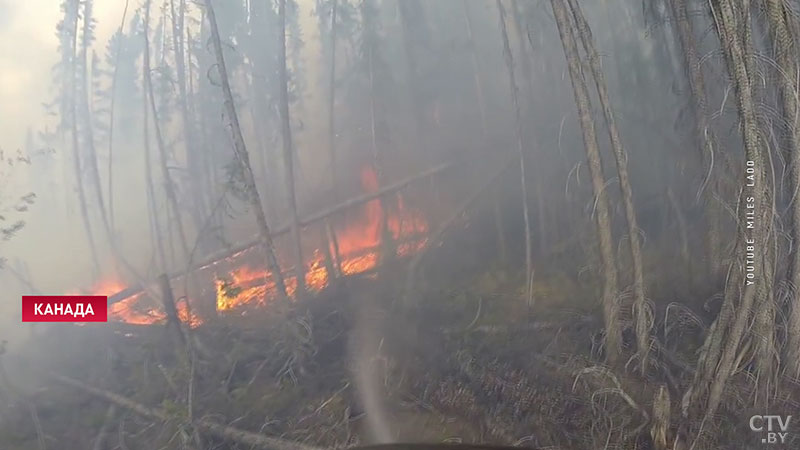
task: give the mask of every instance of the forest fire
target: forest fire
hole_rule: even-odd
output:
[[[393,241],[398,242],[397,255],[403,256],[413,253],[425,245],[424,235],[428,232],[428,224],[419,211],[406,207],[401,195],[397,194],[395,198],[396,205],[384,205],[379,198],[366,203],[352,222],[336,233],[342,276],[348,276],[367,272],[377,267],[380,260],[380,251],[383,243],[384,221],[386,219],[386,230]],[[248,304],[264,302],[266,298],[274,297],[276,293],[270,272],[264,269],[257,270],[246,266],[232,271],[228,279],[218,277],[215,282],[217,298],[216,306],[218,311],[224,311]],[[306,266],[305,281],[309,290],[317,292],[329,284],[329,275],[326,269],[324,251],[316,248]],[[370,166],[365,166],[361,172],[361,187],[368,193],[376,192],[379,188],[377,173]],[[288,293],[293,296],[298,285],[295,277],[285,279]]]
[[[393,248],[397,256],[407,256],[423,248],[426,242],[425,236],[428,230],[428,223],[420,212],[405,205],[402,197],[399,193],[388,199],[374,199],[362,205],[356,214],[349,215],[346,225],[335,228],[342,277],[368,272],[376,268],[380,262],[382,248]],[[267,301],[276,297],[277,290],[271,273],[263,267],[255,267],[248,263],[236,262],[247,252],[241,252],[227,259],[236,268],[213,274],[215,302],[217,312],[230,311],[243,306],[263,306]],[[160,306],[142,292],[110,305],[109,316],[111,320],[138,325],[163,323],[167,317]],[[305,280],[307,289],[312,292],[318,292],[330,283],[323,249],[316,248],[306,260]],[[374,193],[379,189],[378,176],[370,165],[361,170],[361,184],[365,193]],[[180,319],[192,326],[201,325],[202,319],[193,311],[189,311],[191,303],[181,299],[176,305]],[[110,295],[123,291],[126,286],[114,281],[105,281],[95,286],[91,291],[94,295]],[[288,295],[294,296],[297,286],[296,275],[284,274]],[[385,236],[391,240],[394,247],[384,246]],[[332,244],[330,254],[336,255]]]

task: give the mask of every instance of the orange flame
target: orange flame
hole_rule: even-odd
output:
[[[336,230],[342,275],[355,275],[370,271],[379,264],[384,232],[400,244],[396,249],[398,256],[406,256],[420,250],[427,243],[422,237],[428,230],[428,223],[420,212],[406,207],[402,196],[398,193],[392,197],[388,196],[367,202],[356,215],[351,215],[349,223],[342,229]],[[268,270],[242,265],[222,276],[215,276],[216,309],[220,312],[229,311],[242,306],[263,306],[267,300],[275,297],[277,291],[272,275]],[[109,312],[113,320],[140,325],[162,323],[167,319],[159,305],[149,305],[140,294],[111,305]],[[325,251],[316,248],[306,263],[305,279],[307,288],[314,293],[322,290],[329,282],[329,275],[325,266]],[[361,169],[361,182],[363,190],[368,193],[376,193],[380,187],[377,172],[368,165]],[[124,290],[124,284],[108,281],[92,288],[99,295],[109,295]],[[177,304],[179,318],[193,326],[201,324],[202,320],[194,314],[189,315],[185,301]],[[286,276],[285,281],[288,295],[293,296],[297,286],[296,276]],[[228,261],[235,261],[238,255],[233,255]]]

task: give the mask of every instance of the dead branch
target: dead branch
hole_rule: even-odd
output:
[[[218,438],[232,441],[256,448],[272,450],[318,450],[314,447],[254,433],[217,423],[209,419],[203,418],[198,420],[193,423],[200,431]],[[166,422],[170,420],[169,414],[161,409],[148,407],[128,398],[106,390],[92,387],[80,381],[60,375],[52,374],[51,378],[56,382],[79,389],[85,392],[113,403],[145,417]]]

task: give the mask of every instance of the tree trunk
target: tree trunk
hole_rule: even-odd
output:
[[[622,333],[619,318],[618,275],[615,263],[608,200],[605,190],[605,177],[603,171],[594,122],[591,116],[591,108],[589,95],[582,72],[576,41],[565,5],[561,0],[551,0],[551,4],[557,24],[569,71],[585,145],[595,201],[595,217],[602,265],[603,289],[602,301],[605,326],[605,349],[608,362],[613,364],[618,361],[622,348]]]
[[[477,51],[473,33],[473,27],[469,9],[469,4],[468,0],[463,0],[462,5],[463,14],[466,28],[474,81],[475,93],[481,120],[481,130],[484,144],[489,146],[489,137],[483,85],[480,73],[480,67],[478,63]],[[497,187],[493,187],[493,195],[495,199],[493,202],[494,225],[495,224],[498,258],[503,265],[507,264],[508,260],[507,255],[507,248],[500,204],[502,193]],[[479,167],[479,160],[476,158],[473,164],[476,169]]]
[[[528,204],[528,195],[525,165],[525,153],[523,131],[523,127],[518,96],[518,90],[514,72],[513,58],[509,42],[506,21],[506,16],[504,8],[500,0],[496,0],[497,9],[499,14],[500,26],[504,50],[504,54],[509,80],[510,93],[513,104],[515,116],[515,126],[517,145],[520,167],[520,175],[522,194],[522,206],[524,223],[525,247],[526,298],[530,300],[531,281],[532,271],[531,237]],[[531,308],[530,301],[527,307]]]
[[[154,129],[159,155],[161,169],[166,197],[175,219],[175,224],[183,253],[184,258],[189,258],[189,251],[180,210],[174,188],[174,184],[168,168],[166,145],[163,138],[159,121],[152,82],[150,61],[149,38],[149,25],[151,0],[147,0],[145,6],[144,44],[143,57],[145,94],[149,100],[150,107],[154,125]]]
[[[80,100],[81,115],[83,119],[84,135],[88,167],[104,231],[110,247],[114,249],[115,247],[102,192],[102,186],[97,163],[97,154],[94,140],[93,123],[90,104],[91,100],[90,96],[91,82],[88,67],[89,62],[88,55],[93,17],[93,1],[86,1],[84,5],[83,18],[82,45],[80,57],[81,71],[81,82],[83,94]]]
[[[407,70],[407,78],[412,106],[412,111],[415,128],[416,147],[427,157],[430,164],[436,162],[436,156],[429,143],[429,132],[425,117],[424,100],[420,92],[420,86],[419,65],[416,53],[416,35],[412,25],[414,21],[414,12],[421,11],[421,6],[418,0],[396,0],[403,38],[403,47],[406,58]],[[438,191],[438,187],[433,183],[434,189]],[[438,198],[438,192],[434,192],[436,198]]]
[[[525,30],[524,24],[517,0],[510,0],[513,21],[517,30],[517,35],[519,50],[522,62],[522,71],[527,87],[528,93],[527,97],[529,106],[529,114],[534,110],[534,84],[532,64],[532,59],[533,55],[528,54],[529,45]],[[541,173],[536,173],[538,168],[534,167],[532,172],[534,193],[536,205],[538,229],[538,240],[536,247],[541,255],[544,253],[546,244],[552,240],[549,237],[546,221],[547,213],[545,209],[546,203],[544,193],[545,176]],[[529,129],[533,129],[532,125]]]
[[[159,260],[160,265],[159,268],[163,271],[167,270],[166,261],[166,256],[163,244],[158,210],[155,199],[155,187],[151,165],[151,154],[149,124],[150,111],[148,101],[146,89],[143,89],[142,97],[143,117],[144,162],[145,168],[145,175],[147,190],[147,195],[148,213],[151,231],[151,235]]]
[[[367,48],[367,61],[369,81],[370,115],[370,128],[371,146],[373,161],[373,165],[376,173],[379,189],[382,184],[383,176],[377,133],[377,119],[378,109],[377,105],[375,75],[374,53],[377,43],[373,41],[374,37],[370,36],[370,42],[366,42]],[[388,212],[386,196],[379,196],[379,200],[381,207],[381,258],[384,262],[394,258],[396,251],[393,237],[390,232],[388,224]],[[364,9],[368,7],[366,2],[362,2],[362,18],[365,28],[375,26],[370,22],[372,19]]]
[[[286,57],[286,0],[278,0],[280,25],[278,46],[279,54],[278,68],[279,72],[279,93],[280,99],[279,103],[282,126],[283,158],[286,177],[286,187],[289,198],[289,204],[292,220],[292,234],[295,257],[295,273],[297,282],[296,297],[301,298],[306,296],[305,277],[305,268],[302,253],[301,231],[297,209],[294,169],[294,155],[289,108],[287,64]]]
[[[687,10],[686,0],[670,0],[670,5],[675,23],[675,29],[682,46],[691,94],[695,123],[695,136],[701,147],[700,159],[704,173],[699,195],[703,197],[707,210],[706,219],[706,257],[712,277],[716,277],[719,273],[720,251],[720,231],[719,216],[721,212],[714,197],[714,190],[719,186],[713,174],[713,163],[715,156],[716,136],[709,124],[707,95],[705,82],[697,49],[692,26]]]
[[[328,140],[331,170],[331,180],[334,197],[337,202],[341,201],[338,189],[338,164],[336,150],[335,105],[336,95],[336,65],[338,0],[332,0],[331,23],[331,56],[329,74],[329,90],[328,117],[329,121],[328,126]],[[341,258],[339,252],[339,245],[335,230],[328,219],[324,224],[332,249],[333,253],[330,257],[334,260],[335,269],[333,274],[329,273],[329,278],[333,278],[341,274]],[[331,253],[330,246],[327,245],[328,239],[325,238],[326,248],[328,248],[327,255]]]
[[[190,212],[197,230],[201,229],[207,212],[205,206],[204,191],[201,185],[202,179],[198,161],[198,149],[196,145],[194,123],[189,112],[187,91],[185,49],[183,35],[186,5],[185,0],[181,0],[176,11],[175,0],[170,0],[170,4],[173,44],[173,51],[175,59],[180,109],[186,161],[189,175],[191,207]],[[200,235],[199,239],[203,242]]]
[[[634,296],[633,309],[638,353],[642,375],[646,375],[650,343],[650,333],[652,325],[645,297],[642,256],[634,201],[627,168],[627,155],[623,146],[611,105],[604,74],[601,65],[599,56],[595,47],[591,29],[582,12],[577,0],[569,0],[576,26],[585,51],[589,58],[589,64],[596,86],[599,98],[603,111],[616,163],[625,211],[630,244],[631,259],[633,272],[633,288]]]
[[[115,52],[115,60],[110,89],[109,125],[108,136],[108,152],[109,156],[108,169],[108,194],[109,198],[108,203],[108,210],[110,227],[113,234],[115,227],[114,202],[113,177],[113,139],[116,90],[120,57],[122,49],[122,37],[129,4],[129,0],[126,0],[118,33],[120,40],[117,44]]]
[[[239,123],[227,72],[215,14],[211,0],[205,0],[207,18],[209,22],[218,69],[220,75],[225,102],[225,106],[231,125],[234,142],[234,149],[242,169],[244,181],[249,192],[251,206],[254,210],[262,241],[267,253],[267,263],[275,281],[279,297],[283,300],[288,300],[286,286],[275,253],[271,234],[253,175],[245,142]]]
[[[785,364],[791,376],[800,377],[800,303],[798,299],[800,287],[800,235],[800,123],[798,123],[798,89],[797,82],[798,72],[797,51],[793,43],[788,20],[790,20],[783,4],[780,0],[766,0],[767,15],[778,66],[777,70],[782,106],[786,124],[790,159],[791,198],[790,202],[791,220],[791,233],[794,250],[790,255],[788,275],[791,292],[791,313],[789,317]]]
[[[720,35],[720,41],[726,49],[729,70],[733,76],[745,146],[746,167],[752,169],[747,176],[751,176],[739,199],[739,211],[753,211],[738,221],[736,252],[737,260],[733,264],[728,280],[723,309],[705,343],[709,350],[702,363],[705,367],[700,379],[695,379],[692,390],[695,401],[708,390],[708,396],[702,423],[707,423],[720,405],[725,385],[735,367],[741,343],[745,336],[748,324],[753,315],[753,308],[768,308],[771,289],[771,252],[767,249],[773,210],[766,180],[768,159],[759,132],[752,88],[752,78],[748,71],[747,55],[743,46],[750,43],[739,38],[746,32],[737,28],[737,20],[731,0],[721,0],[719,7],[719,14],[715,17]],[[752,265],[758,273],[747,272],[744,264]],[[755,329],[755,333],[774,332],[770,330]],[[752,228],[743,223],[750,220],[755,223]],[[740,304],[735,309],[733,303],[736,297]],[[720,348],[721,352],[711,348],[712,344]],[[685,421],[688,425],[693,419],[689,417]],[[757,322],[764,322],[760,317]]]
[[[215,194],[213,186],[214,182],[213,177],[213,170],[208,162],[210,158],[210,149],[208,145],[207,131],[201,122],[199,126],[200,139],[203,141],[198,147],[197,151],[199,155],[198,165],[200,184],[202,190],[201,197],[210,201],[218,197]],[[186,32],[187,72],[187,105],[189,109],[190,121],[195,122],[199,118],[194,100],[195,96],[192,49],[193,41],[190,27],[185,27]],[[222,230],[222,225],[219,216],[215,211],[209,210],[208,213],[210,215],[214,228]],[[201,29],[204,22],[201,18]]]
[[[70,78],[70,99],[71,129],[74,166],[81,214],[91,254],[95,276],[99,275],[100,271],[100,264],[94,237],[89,216],[83,179],[83,170],[81,158],[79,129],[78,124],[78,90],[77,86],[78,82],[78,68],[77,64],[78,58],[77,51],[79,10],[80,4],[79,0],[74,0],[74,22],[71,24],[73,41],[72,40]]]

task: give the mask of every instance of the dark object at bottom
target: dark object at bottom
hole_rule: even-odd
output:
[[[441,444],[411,443],[407,444],[395,443],[390,444],[372,445],[369,446],[357,447],[350,450],[516,450],[525,449],[525,447],[497,446],[490,445],[456,444]]]

